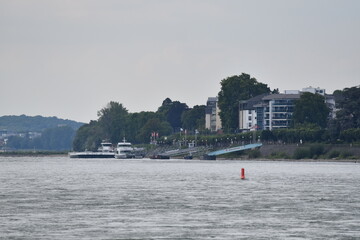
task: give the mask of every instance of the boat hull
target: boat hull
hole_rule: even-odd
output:
[[[118,159],[127,159],[136,158],[134,154],[115,154],[115,158]]]
[[[69,157],[72,158],[114,158],[116,154],[112,153],[94,152],[76,152],[74,153],[69,153]]]
[[[115,154],[115,158],[118,159],[125,159],[128,157],[124,154]]]

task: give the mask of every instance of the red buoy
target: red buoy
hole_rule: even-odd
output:
[[[245,170],[243,167],[241,170],[241,179],[245,179]]]

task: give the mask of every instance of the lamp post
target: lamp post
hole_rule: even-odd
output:
[[[199,134],[199,132],[196,128],[195,131],[195,146],[197,146],[197,134]]]

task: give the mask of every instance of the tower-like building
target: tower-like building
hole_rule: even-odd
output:
[[[222,127],[220,116],[219,117],[220,110],[218,106],[218,98],[216,97],[209,97],[207,101],[205,113],[205,128],[211,130],[209,131],[215,132],[221,129]]]

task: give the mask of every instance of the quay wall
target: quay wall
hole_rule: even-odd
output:
[[[321,145],[324,147],[324,151],[327,153],[334,151],[337,151],[341,153],[344,152],[350,153],[351,155],[360,157],[360,145],[346,144],[318,144],[314,143],[316,144],[263,144],[263,145],[260,149],[261,155],[264,156],[269,156],[273,153],[284,153],[288,155],[289,156],[293,156],[296,150],[300,148],[309,148],[313,145]]]

